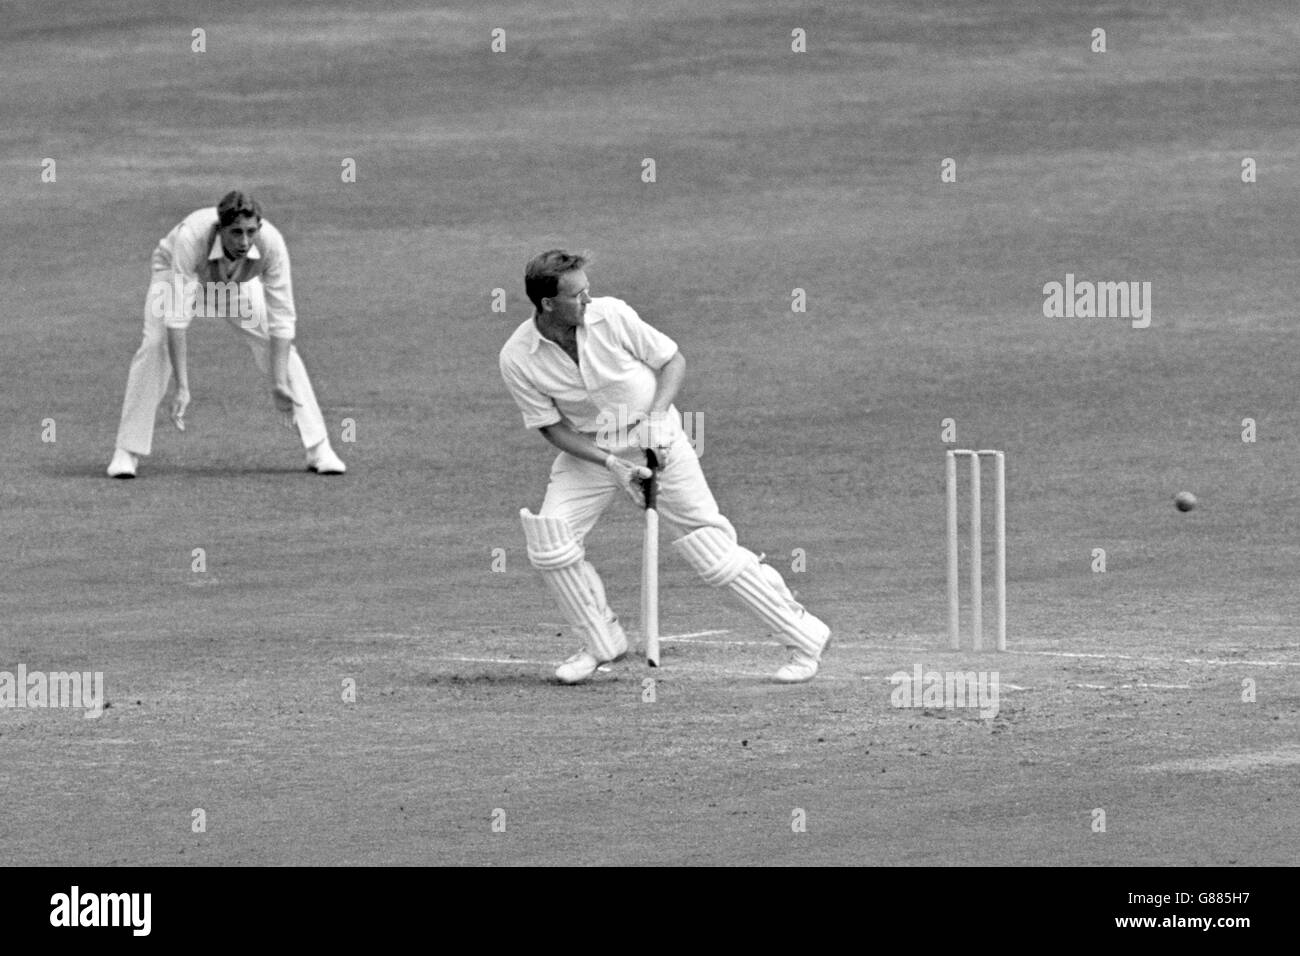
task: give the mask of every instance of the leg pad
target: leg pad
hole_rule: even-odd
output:
[[[714,587],[727,587],[755,614],[782,637],[786,643],[815,658],[819,656],[829,634],[827,626],[798,604],[776,569],[761,563],[754,553],[740,546],[721,530],[714,527],[704,527],[674,541],[673,546],[695,569],[704,581]]]
[[[588,649],[597,660],[602,662],[612,660],[626,653],[627,641],[623,629],[607,605],[604,587],[594,569],[584,558],[584,549],[563,519],[532,515],[526,508],[520,511],[530,561],[539,571],[557,601],[566,620],[586,637]]]

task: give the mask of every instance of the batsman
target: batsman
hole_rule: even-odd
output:
[[[525,267],[525,290],[536,311],[511,336],[500,352],[500,372],[529,429],[537,429],[557,450],[540,513],[520,510],[528,556],[554,596],[567,620],[586,645],[556,668],[556,679],[570,685],[588,680],[601,664],[622,659],[629,650],[627,636],[607,601],[602,579],[585,557],[584,540],[620,490],[644,507],[647,450],[653,453],[657,514],[681,533],[672,546],[712,587],[730,591],[793,650],[791,659],[774,674],[777,682],[799,683],[815,677],[831,629],[796,601],[777,570],[738,543],[734,527],[720,512],[673,402],[684,380],[686,362],[673,339],[643,321],[628,304],[614,297],[592,297],[586,271],[589,255],[555,249],[536,255]]]

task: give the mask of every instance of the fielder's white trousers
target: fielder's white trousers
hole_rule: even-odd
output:
[[[172,283],[170,271],[154,271],[145,307],[143,340],[131,363],[116,443],[116,447],[138,455],[150,455],[157,410],[166,394],[172,373],[165,325],[153,297],[166,294]],[[265,301],[261,280],[256,278],[240,285],[241,293],[251,308],[251,315],[244,320],[234,308],[226,320],[248,344],[258,368],[265,375],[269,375],[270,350]],[[291,345],[288,360],[289,386],[300,405],[295,411],[295,423],[305,448],[311,448],[327,438],[327,429],[306,369],[296,349]],[[211,321],[200,317],[194,321]]]

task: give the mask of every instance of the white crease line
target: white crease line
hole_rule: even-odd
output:
[[[1039,656],[1094,660],[1115,660],[1168,665],[1173,664],[1220,666],[1299,667],[1300,661],[1272,660],[1232,660],[1212,658],[1162,658],[1120,654],[1076,652],[1034,651],[1010,649],[1004,652],[990,653],[978,659],[996,660],[1001,655]],[[701,640],[708,636],[731,633],[727,628],[661,636],[661,642],[714,646],[784,647],[779,641],[731,640]],[[942,647],[906,647],[877,643],[862,644],[836,641],[831,648],[832,655],[836,650],[858,650],[899,654],[932,655],[958,653]],[[524,660],[477,658],[437,658],[437,660],[490,663],[550,663]],[[367,636],[409,637],[414,635],[382,634],[371,634]],[[1182,689],[1185,685],[1146,685]],[[1073,686],[1104,688],[1109,685],[1091,685],[1079,684]]]
[[[1105,685],[1086,683],[1078,683],[1067,685],[1071,689],[1097,689],[1101,690],[1116,689],[1167,689],[1192,690],[1191,684],[1166,684],[1139,682],[1134,684]]]
[[[1024,691],[1032,690],[1032,688],[1005,682],[999,682],[999,690]],[[876,681],[890,683],[894,683],[891,677],[865,676],[859,679],[866,681]],[[907,672],[909,680],[911,676],[911,672]]]
[[[1233,660],[1210,658],[1173,659],[1169,658],[1142,657],[1133,655],[1075,652],[1019,651],[1010,649],[1006,652],[987,653],[987,660],[995,660],[1002,655],[1040,656],[1108,660],[1118,660],[1162,664],[1191,664],[1237,666],[1291,666],[1300,667],[1300,661],[1244,660]],[[837,649],[925,655],[958,653],[947,648],[931,647],[902,647],[878,643],[855,643],[838,641],[832,644],[831,654]],[[776,641],[756,641],[734,640],[727,641],[681,640],[680,643],[697,644],[707,646],[785,646]],[[701,634],[724,633],[728,631],[697,632]],[[681,635],[680,638],[690,638],[695,635]],[[661,638],[661,640],[676,640],[679,638]],[[970,651],[974,654],[986,653]]]
[[[549,664],[555,666],[558,662],[513,658],[507,659],[472,657],[441,657],[429,659],[436,662],[474,663],[497,664],[512,664],[545,666]]]
[[[1106,660],[1122,660],[1149,663],[1168,664],[1178,663],[1183,664],[1197,664],[1235,666],[1300,666],[1300,661],[1242,660],[1231,660],[1208,658],[1173,659],[1117,654],[1087,653],[1077,652],[1018,651],[1008,651],[1002,653],[1042,656]]]
[[[720,675],[730,678],[769,681],[775,686],[796,686],[782,684],[772,678],[772,671],[746,671],[729,669],[724,665],[714,665],[704,662],[669,662],[658,668],[648,668],[638,655],[636,659],[601,665],[597,673],[631,672],[633,668],[642,667],[645,676],[661,675],[666,678],[677,678],[690,676],[713,677]],[[557,666],[557,661],[463,657],[441,657],[428,659],[432,663],[456,663],[511,664],[547,667]],[[840,682],[857,682],[863,678],[820,673],[813,683]],[[1002,685],[1005,689],[1011,685]]]
[[[743,646],[766,647],[779,647],[786,646],[777,641],[718,640],[702,640],[667,638],[661,638],[661,643],[665,642],[702,646]]]
[[[1300,764],[1300,748],[1292,746],[1276,748],[1270,751],[1241,753],[1166,761],[1140,768],[1144,772],[1230,772],[1241,773],[1279,767],[1288,767]]]
[[[1300,632],[1300,628],[1293,625],[1269,624],[1234,624],[1226,626],[1232,629],[1241,630],[1251,629],[1258,630],[1274,630],[1286,632]]]
[[[500,658],[449,656],[429,659],[436,662],[476,663],[497,664],[514,664],[544,666],[556,666],[559,662],[555,661],[509,658]],[[660,641],[691,643],[682,639],[707,635],[728,633],[728,630],[711,630],[678,635],[661,636]],[[611,669],[609,665],[602,665],[598,670],[607,671]],[[641,655],[629,649],[629,654],[639,658]],[[726,642],[695,642],[699,643],[728,643]]]

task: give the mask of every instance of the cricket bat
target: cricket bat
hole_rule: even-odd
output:
[[[658,519],[656,502],[658,461],[654,450],[646,450],[647,465],[651,470],[651,476],[643,481],[645,496],[645,523],[644,530],[641,593],[641,620],[646,661],[649,666],[658,667],[660,662],[658,608],[658,546],[659,542]]]

